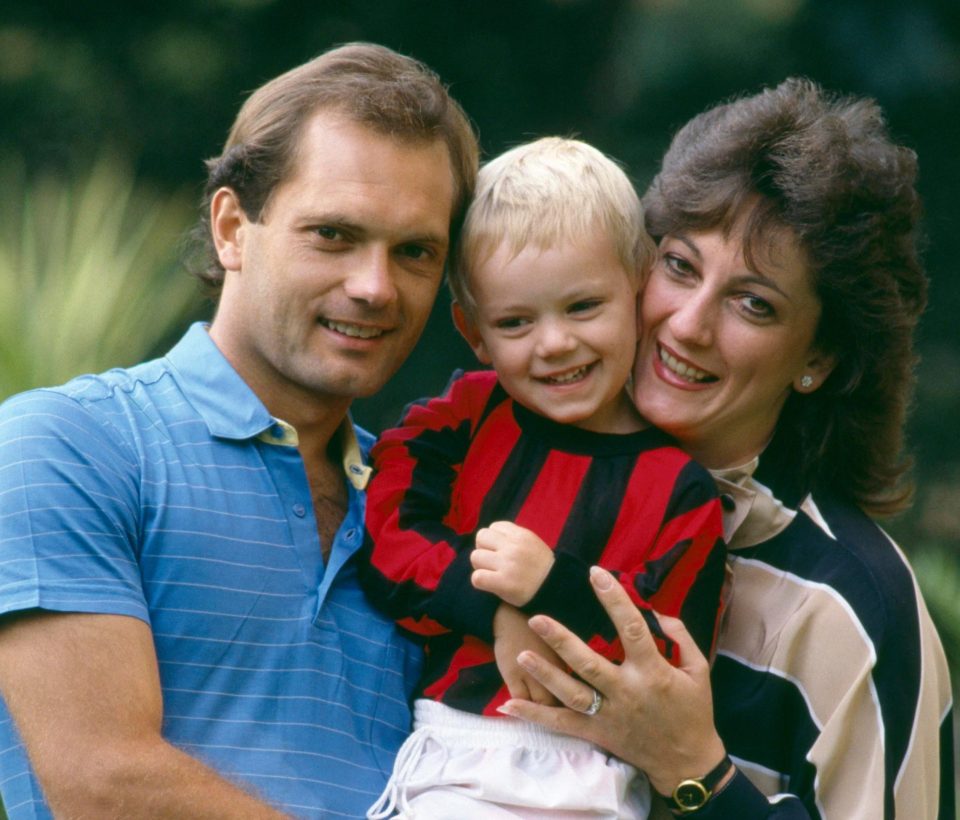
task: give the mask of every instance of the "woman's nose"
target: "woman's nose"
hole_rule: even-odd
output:
[[[682,341],[694,346],[705,347],[712,343],[716,318],[716,308],[705,295],[693,294],[676,305],[669,319],[669,326],[672,334],[678,341]]]

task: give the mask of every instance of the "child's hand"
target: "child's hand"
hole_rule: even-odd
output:
[[[517,658],[521,651],[529,650],[535,652],[543,659],[565,669],[559,658],[541,638],[528,627],[526,616],[513,607],[502,603],[496,611],[493,622],[494,640],[494,651],[498,668],[512,698],[528,700],[548,706],[560,705],[559,701],[542,685],[518,665]]]
[[[477,531],[475,542],[475,548],[471,554],[471,563],[473,567],[472,582],[475,588],[495,594],[505,602],[517,607],[526,605],[537,592],[547,576],[554,562],[553,550],[541,539],[531,531],[507,521],[499,521]]]

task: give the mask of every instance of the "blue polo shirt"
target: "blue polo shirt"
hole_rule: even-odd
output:
[[[368,434],[346,423],[342,434],[350,506],[324,566],[308,484],[293,428],[274,418],[222,356],[202,325],[194,325],[166,357],[130,368],[75,379],[62,387],[25,392],[0,406],[0,614],[30,609],[127,615],[149,623],[155,639],[164,699],[164,737],[289,813],[306,817],[362,817],[388,779],[396,750],[409,732],[408,698],[420,672],[420,651],[363,599],[352,557],[362,542]],[[0,792],[11,820],[51,816],[5,707],[0,710]]]

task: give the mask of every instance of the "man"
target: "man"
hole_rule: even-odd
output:
[[[418,672],[418,654],[362,599],[350,558],[361,542],[368,435],[353,428],[347,414],[352,398],[374,394],[407,356],[422,330],[442,278],[451,233],[473,188],[477,162],[476,138],[463,112],[426,67],[379,46],[356,44],[333,50],[259,88],[243,106],[220,158],[210,161],[204,223],[213,255],[203,278],[220,296],[211,326],[195,325],[166,358],[12,398],[0,411],[0,686],[11,720],[0,720],[0,788],[10,817],[200,817],[361,816],[382,788],[409,723],[407,699]]]

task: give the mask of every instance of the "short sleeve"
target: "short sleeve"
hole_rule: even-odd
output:
[[[0,406],[0,614],[35,608],[57,611],[132,615],[149,622],[141,584],[137,556],[140,509],[140,487],[138,463],[130,443],[86,403],[54,390],[37,390],[15,396]]]

